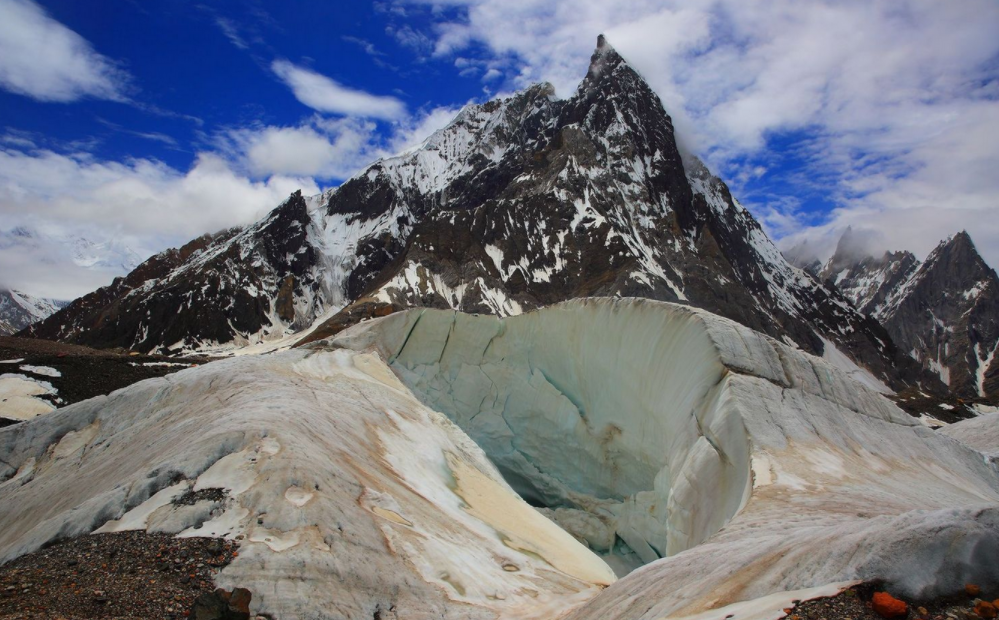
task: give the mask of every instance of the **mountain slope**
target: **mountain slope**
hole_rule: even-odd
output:
[[[845,298],[787,262],[753,218],[700,162],[681,160],[670,119],[652,89],[601,37],[585,78],[571,98],[557,101],[549,84],[536,85],[506,99],[466,107],[450,124],[409,152],[377,162],[336,189],[309,199],[296,194],[257,224],[208,242],[202,250],[145,279],[139,275],[89,296],[32,330],[31,334],[99,346],[115,344],[140,349],[200,349],[280,338],[332,313],[335,325],[413,305],[509,315],[578,296],[636,296],[687,303],[710,310],[813,352],[843,352],[894,386],[914,379],[918,366],[895,347],[881,325],[857,312]]]
[[[32,324],[49,316],[57,311],[66,303],[47,299],[39,298],[14,290],[0,290],[0,335],[9,335],[17,332]]]

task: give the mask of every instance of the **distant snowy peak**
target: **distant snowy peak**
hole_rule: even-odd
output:
[[[820,276],[834,284],[863,312],[881,322],[892,336],[893,340],[926,370],[934,374],[955,393],[966,398],[999,397],[999,363],[995,363],[999,332],[999,279],[978,253],[970,236],[963,231],[941,242],[921,264],[910,252],[888,252],[878,259],[857,249],[856,233],[848,229],[840,241],[836,254],[821,268]]]
[[[83,268],[110,272],[116,275],[124,275],[135,269],[143,260],[140,255],[118,236],[101,231],[89,230],[84,232],[47,228],[41,229],[30,226],[18,226],[8,230],[0,230],[0,248],[33,254],[43,261],[55,263],[65,261]]]
[[[66,303],[48,299],[39,298],[14,290],[0,290],[0,335],[8,335],[13,334],[28,326],[53,314]]]
[[[317,334],[328,333],[362,318],[418,305],[509,316],[576,297],[639,297],[684,302],[710,310],[812,352],[822,353],[829,344],[894,387],[912,382],[916,363],[894,347],[880,325],[858,312],[837,292],[787,262],[750,214],[734,200],[725,184],[694,158],[682,161],[671,119],[646,81],[601,37],[584,80],[570,98],[557,100],[550,84],[539,84],[500,100],[465,106],[453,121],[407,152],[377,161],[339,187],[309,198],[296,194],[253,226],[196,242],[196,249],[149,260],[122,281],[75,303],[34,330],[35,334],[95,345],[183,351],[279,342],[315,325]]]
[[[101,242],[96,242],[83,236],[73,235],[68,240],[72,248],[73,262],[77,265],[84,268],[110,271],[122,274],[128,273],[142,263],[142,257],[130,247],[119,239],[114,238]]]

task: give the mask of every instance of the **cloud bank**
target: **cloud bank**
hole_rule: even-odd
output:
[[[49,233],[27,243],[14,243],[8,233],[8,243],[0,245],[0,284],[25,290],[34,294],[65,299],[79,296],[108,281],[120,272],[91,271],[74,264],[59,245],[48,241],[81,234],[97,243],[122,235],[133,250],[145,257],[166,247],[179,245],[203,233],[253,221],[275,207],[297,188],[312,194],[320,190],[310,178],[274,175],[263,181],[253,181],[235,171],[219,154],[201,153],[192,168],[184,174],[156,160],[140,159],[123,163],[95,160],[87,154],[62,154],[47,150],[24,151],[0,148],[0,219],[4,224],[3,234],[22,226],[28,230],[45,230]]]

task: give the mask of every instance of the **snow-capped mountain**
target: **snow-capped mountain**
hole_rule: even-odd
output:
[[[944,241],[921,264],[909,251],[887,252],[879,258],[853,250],[855,233],[849,228],[841,238],[835,255],[822,266],[818,276],[835,284],[862,312],[882,323],[898,346],[905,350],[927,370],[938,375],[954,394],[965,397],[977,398],[999,394],[999,363],[993,363],[999,343],[999,278],[980,256],[967,232],[962,232]]]
[[[416,149],[375,163],[337,188],[312,198],[296,193],[257,224],[194,242],[186,249],[153,257],[124,279],[79,300],[31,331],[35,335],[101,346],[124,346],[146,351],[203,349],[276,339],[332,316],[316,333],[326,333],[358,319],[414,305],[510,315],[574,297],[631,296],[683,302],[713,311],[807,350],[854,360],[894,387],[914,378],[919,366],[895,347],[881,325],[860,313],[835,290],[788,263],[749,212],[733,199],[724,183],[694,159],[681,160],[670,118],[650,87],[601,36],[585,79],[572,97],[558,101],[550,84],[538,84],[508,98],[468,107]]]
[[[66,304],[65,302],[39,298],[14,290],[0,290],[0,335],[9,335],[20,331],[26,327],[53,314]]]

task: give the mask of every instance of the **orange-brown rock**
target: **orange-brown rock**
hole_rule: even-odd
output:
[[[979,601],[974,608],[975,613],[981,618],[988,620],[996,619],[997,614],[997,609],[995,605],[987,601]]]
[[[892,619],[905,617],[908,612],[908,607],[906,603],[894,597],[886,592],[876,592],[873,597],[872,602],[872,607],[874,611],[882,617],[888,619]]]

